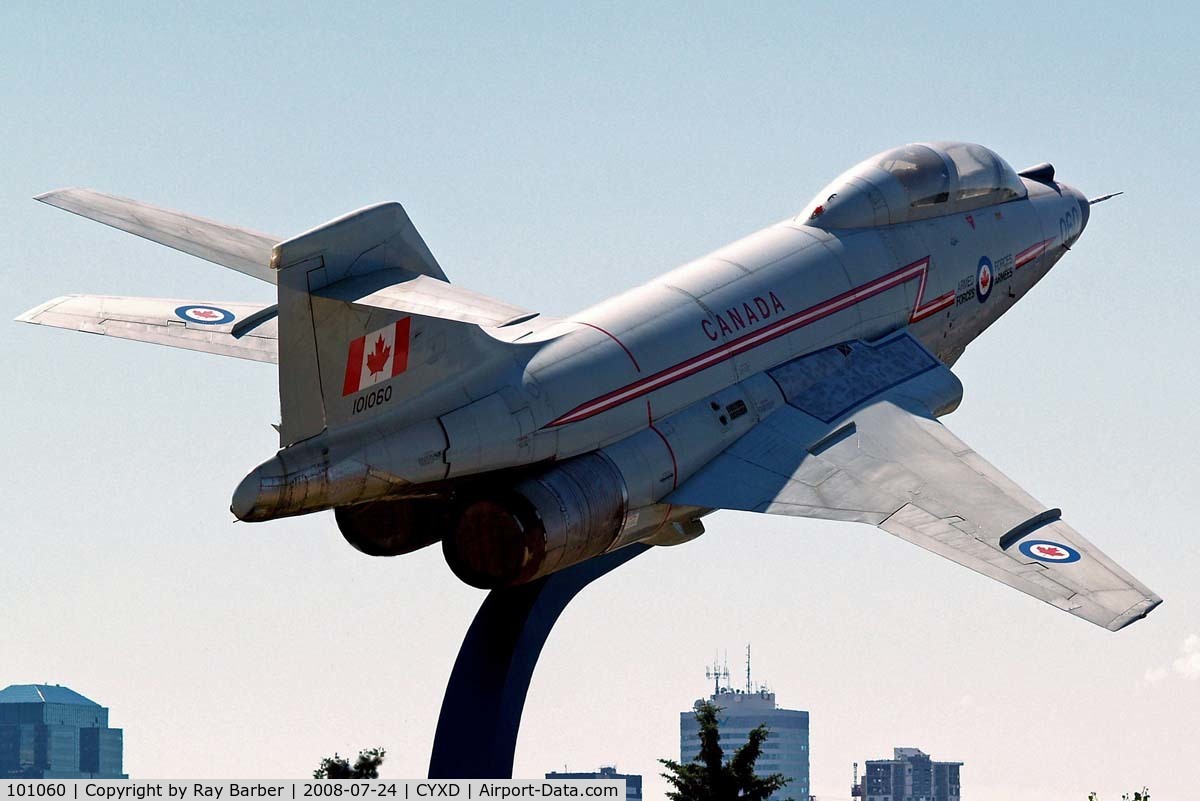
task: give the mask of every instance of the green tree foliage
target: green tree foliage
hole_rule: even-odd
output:
[[[322,760],[319,767],[313,774],[313,779],[373,779],[378,778],[378,770],[385,757],[386,753],[383,748],[361,749],[354,764],[350,764],[348,760],[335,753],[333,757],[327,757]]]
[[[780,773],[758,778],[753,771],[769,733],[766,725],[760,725],[750,733],[748,742],[737,750],[731,760],[725,761],[724,754],[719,742],[718,715],[720,708],[704,701],[696,709],[695,716],[698,723],[701,746],[698,756],[691,763],[681,764],[672,760],[659,760],[668,770],[662,774],[675,789],[666,794],[671,801],[763,801],[790,781]]]
[[[1143,787],[1142,790],[1131,793],[1126,793],[1122,795],[1122,801],[1150,801],[1150,795],[1147,788]],[[1091,792],[1088,797],[1088,801],[1099,801],[1099,797],[1095,792]]]

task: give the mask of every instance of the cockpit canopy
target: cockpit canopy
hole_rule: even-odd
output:
[[[882,226],[936,217],[1026,197],[1027,191],[1022,181],[1009,164],[992,151],[979,145],[959,142],[911,144],[892,149],[871,157],[845,172],[823,189],[806,207],[796,221],[826,229]]]

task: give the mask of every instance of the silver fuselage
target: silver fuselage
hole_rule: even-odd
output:
[[[874,340],[906,327],[945,363],[953,363],[966,346],[1037,283],[1081,233],[1087,218],[1087,200],[1072,187],[1026,180],[1028,197],[954,214],[888,226],[828,231],[796,219],[784,220],[566,319],[488,330],[490,334],[518,346],[520,357],[475,373],[467,391],[476,399],[439,414],[421,415],[437,398],[390,411],[288,448],[250,474],[234,496],[242,519],[264,519],[380,499],[421,496],[462,478],[605,451],[647,477],[631,489],[631,507],[652,506],[782,402],[764,371],[813,351],[847,340]],[[739,420],[713,411],[743,401],[751,412]]]
[[[1078,223],[1063,242],[1060,220],[1079,215],[1083,195],[1060,184],[1060,191],[1030,182],[1030,197],[962,214],[879,228],[829,232],[787,219],[569,318],[586,328],[548,342],[527,364],[521,379],[541,431],[555,439],[554,455],[561,458],[613,441],[739,381],[801,355],[850,339],[875,340],[905,326],[944,362],[952,363],[967,345],[1042,278],[1081,232]],[[992,264],[993,287],[982,300],[976,285],[981,258]]]
[[[494,590],[533,584],[635,543],[656,546],[680,545],[704,533],[704,515],[730,510],[871,525],[1113,632],[1145,616],[1163,600],[1067,522],[1061,509],[1038,500],[937,420],[962,403],[964,385],[950,368],[967,346],[1045,276],[1086,228],[1092,201],[1054,179],[1054,165],[1041,163],[1020,172],[982,145],[950,141],[900,145],[869,157],[834,178],[798,214],[567,319],[554,319],[451,283],[399,202],[375,203],[285,239],[82,188],[57,190],[38,199],[276,284],[275,305],[81,294],[54,298],[17,317],[22,321],[279,364],[280,449],[236,487],[230,509],[240,521],[260,521],[330,509],[347,544],[372,557],[399,556],[439,543],[450,571],[470,586]],[[584,569],[558,588],[569,587],[598,574]]]

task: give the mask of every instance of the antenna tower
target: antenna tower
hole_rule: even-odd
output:
[[[712,666],[706,668],[706,678],[714,681],[714,697],[720,693],[721,685],[721,681],[723,678],[728,686],[729,674],[727,666],[722,667],[715,654]]]

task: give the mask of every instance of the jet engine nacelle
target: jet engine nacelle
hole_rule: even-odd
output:
[[[395,556],[409,553],[437,542],[451,523],[453,515],[453,507],[449,502],[429,499],[382,501],[336,508],[335,516],[339,529],[348,543],[361,552],[373,556]]]
[[[569,459],[502,489],[482,494],[467,502],[442,547],[453,572],[466,583],[486,589],[522,584],[636,542],[667,545],[688,541],[704,530],[697,519],[709,510],[663,502],[664,497],[752,427],[759,419],[784,401],[779,389],[769,376],[758,375],[727,388],[603,449]]]
[[[626,485],[619,471],[606,456],[594,453],[566,461],[506,489],[477,498],[463,509],[452,532],[443,539],[443,549],[449,566],[460,579],[473,586],[486,589],[523,584],[604,553],[616,540],[626,516]]]

